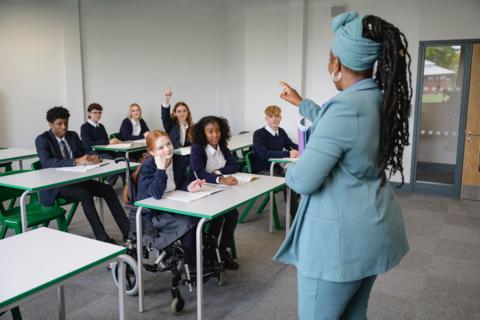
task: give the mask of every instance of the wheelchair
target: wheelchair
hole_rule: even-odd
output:
[[[161,250],[149,246],[143,245],[142,249],[143,261],[143,267],[145,271],[154,272],[171,272],[172,276],[171,283],[171,292],[172,300],[170,306],[171,312],[175,315],[179,315],[184,311],[185,303],[180,290],[180,285],[187,286],[190,292],[192,292],[192,287],[196,285],[196,274],[185,261],[184,251],[180,244],[179,240]],[[208,235],[204,235],[203,239],[203,282],[207,281],[211,278],[216,278],[219,286],[225,285],[225,269],[216,244],[216,240]],[[138,294],[139,286],[138,282],[137,245],[134,233],[130,239],[126,239],[123,244],[127,249],[127,254],[122,256],[122,259],[126,265],[125,276],[126,274],[125,285],[127,295],[133,296]],[[125,203],[125,207],[131,211],[135,212],[138,208],[132,205],[136,190],[128,160],[123,157],[115,159],[115,162],[125,161],[127,170],[126,181],[129,202]],[[116,261],[110,264],[107,268],[111,273],[115,284],[118,288],[118,265]],[[135,228],[135,219],[131,219],[131,230]],[[143,208],[143,213],[147,213],[148,209]]]

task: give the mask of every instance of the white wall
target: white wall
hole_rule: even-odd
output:
[[[64,104],[66,100],[64,48],[62,29],[62,18],[60,2],[51,0],[41,2],[32,0],[23,2],[5,1],[0,1],[0,142],[0,146],[9,146],[33,148],[35,136],[48,127],[45,117],[46,110],[51,106]]]
[[[468,39],[480,39],[480,0],[460,0],[455,2],[444,0],[407,0],[403,1],[385,0],[318,1],[311,0],[308,3],[306,58],[306,96],[320,102],[324,101],[335,94],[335,90],[329,79],[327,70],[328,52],[333,35],[331,28],[330,7],[334,5],[342,5],[347,4],[350,9],[359,11],[361,15],[372,14],[377,15],[397,26],[406,36],[409,42],[409,49],[412,59],[412,74],[413,86],[415,90],[417,71],[419,42],[429,40]],[[411,158],[411,146],[404,151],[404,171],[406,182],[410,182]],[[413,133],[413,118],[414,112],[412,108],[411,127],[411,133]],[[393,181],[401,181],[398,175],[392,178]]]
[[[144,107],[144,115],[152,128],[161,128],[159,107],[163,88],[172,84],[175,100],[184,100],[191,106],[194,119],[213,113],[228,117],[234,133],[244,129],[254,130],[264,124],[263,109],[270,104],[278,104],[283,107],[283,125],[291,135],[295,135],[296,110],[279,99],[278,79],[290,82],[306,96],[320,103],[337,94],[327,74],[328,53],[332,39],[330,6],[345,4],[361,13],[378,15],[398,26],[409,39],[414,85],[417,72],[418,43],[422,40],[480,38],[480,0],[404,0],[352,0],[348,1],[310,0],[203,0],[153,1],[103,0],[25,1],[19,2],[0,0],[0,110],[4,116],[0,121],[0,145],[32,147],[34,136],[46,128],[44,116],[47,107],[65,103],[73,114],[71,128],[77,131],[84,118],[84,109],[90,102],[99,102],[105,107],[104,120],[109,132],[116,131],[131,102],[137,101]],[[406,178],[408,183],[411,161],[411,149],[407,147],[404,163]],[[17,124],[18,115],[24,117],[26,125]]]
[[[235,102],[230,106],[224,92],[233,92],[234,85],[241,82],[233,76],[243,69],[241,43],[236,43],[233,39],[242,39],[233,25],[242,23],[233,7],[229,14],[232,19],[227,19],[225,14],[227,2],[216,0],[192,1],[187,0],[173,1],[147,1],[141,2],[112,0],[110,1],[81,1],[81,20],[86,104],[97,102],[104,106],[104,122],[109,132],[118,131],[121,120],[125,117],[130,103],[139,102],[143,109],[143,115],[151,129],[161,129],[160,108],[163,89],[171,84],[173,92],[173,102],[183,100],[190,105],[194,120],[204,115],[211,114],[238,115],[232,118],[232,127],[237,128],[243,125],[242,118],[238,116],[242,106],[243,95],[237,93],[233,98]],[[231,32],[232,38],[228,37],[227,32]]]

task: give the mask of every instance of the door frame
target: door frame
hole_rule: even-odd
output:
[[[438,40],[420,41],[419,46],[416,89],[415,94],[415,111],[413,127],[412,152],[410,183],[411,192],[459,198],[461,191],[461,178],[463,166],[465,134],[468,106],[469,88],[471,71],[472,49],[473,43],[480,43],[480,39],[458,39],[456,40]],[[459,125],[457,132],[457,150],[456,163],[454,177],[454,185],[450,185],[438,183],[433,183],[417,182],[416,179],[417,158],[420,138],[421,103],[424,78],[423,74],[424,70],[425,47],[434,45],[459,45],[464,46],[465,50],[464,72],[462,82],[462,93],[460,110]]]

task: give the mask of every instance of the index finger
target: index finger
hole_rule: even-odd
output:
[[[279,84],[285,89],[290,89],[291,87],[286,83],[282,81],[278,81]]]

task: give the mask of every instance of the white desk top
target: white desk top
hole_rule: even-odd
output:
[[[135,141],[124,141],[120,144],[131,143],[131,145],[127,147],[123,146],[107,145],[100,145],[92,146],[92,149],[96,151],[99,150],[103,151],[124,152],[132,152],[137,151],[146,150],[147,147],[145,142]]]
[[[109,164],[91,170],[86,172],[78,172],[60,171],[55,168],[49,168],[32,171],[16,174],[0,177],[0,186],[12,187],[12,188],[31,191],[37,191],[50,188],[88,180],[112,174],[119,173],[126,171],[126,166],[125,162],[116,163],[112,160],[104,160],[105,162],[109,162]],[[133,169],[140,164],[137,163],[130,163],[130,167]]]
[[[248,147],[252,145],[253,145],[253,134],[251,133],[243,133],[245,134],[236,135],[231,137],[230,141],[228,143],[228,147],[232,152],[238,150]],[[183,148],[178,148],[174,150],[178,154],[185,155],[189,155],[191,152],[191,147],[181,147]]]
[[[238,150],[253,145],[253,133],[248,132],[248,133],[241,134],[237,135],[231,137],[230,141],[228,143],[228,148],[232,151]]]
[[[194,201],[189,203],[179,201],[163,199],[157,200],[150,198],[135,202],[135,206],[139,206],[152,209],[199,217],[202,218],[211,219],[244,203],[256,197],[269,192],[285,183],[285,179],[281,177],[275,177],[260,175],[251,175],[259,178],[258,179],[237,187],[228,187],[223,191],[211,195]]]
[[[30,158],[37,157],[37,155],[36,151],[31,150],[27,149],[15,148],[6,148],[4,149],[0,149],[0,163],[15,161],[26,159]]]
[[[0,310],[6,306],[41,290],[114,258],[126,252],[126,248],[47,228],[41,228],[0,240],[0,256],[3,261],[0,274]]]

